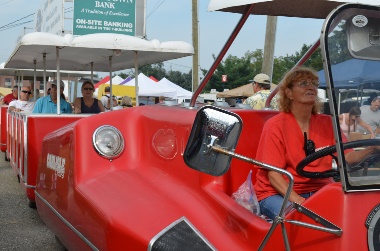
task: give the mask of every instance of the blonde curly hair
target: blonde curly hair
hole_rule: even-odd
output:
[[[306,78],[312,80],[318,80],[318,74],[314,69],[302,66],[297,66],[286,73],[280,85],[278,95],[280,96],[278,101],[279,105],[279,110],[288,113],[290,112],[291,105],[292,101],[289,99],[285,93],[286,88],[292,89],[295,83],[302,78]],[[320,98],[316,95],[316,100],[312,110],[313,114],[321,113],[323,107]]]

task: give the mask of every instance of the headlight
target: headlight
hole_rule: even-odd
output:
[[[124,140],[120,131],[112,126],[106,125],[100,127],[96,129],[93,135],[93,143],[94,147],[99,154],[103,157],[111,160],[119,157],[124,149]]]

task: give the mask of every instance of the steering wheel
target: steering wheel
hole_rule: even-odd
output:
[[[330,146],[322,149],[307,156],[301,161],[299,163],[296,168],[296,173],[303,177],[317,179],[322,178],[335,177],[339,175],[339,170],[328,170],[321,172],[313,172],[305,171],[304,168],[310,163],[318,159],[332,154],[336,152],[336,145]],[[349,142],[343,144],[343,150],[359,147],[380,145],[380,139],[364,139],[366,140],[361,140]],[[351,171],[355,171],[360,169],[364,167],[363,165],[362,167],[363,159],[362,161],[358,163],[353,167],[350,167]],[[370,158],[375,158],[371,155],[363,160],[368,160]]]

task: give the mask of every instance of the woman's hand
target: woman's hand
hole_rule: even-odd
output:
[[[301,196],[298,196],[296,200],[293,202],[299,203],[297,204],[302,204],[306,199]]]

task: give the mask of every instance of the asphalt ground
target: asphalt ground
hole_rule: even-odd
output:
[[[40,219],[37,210],[28,207],[26,196],[18,182],[17,178],[9,163],[4,160],[4,153],[0,152],[0,250],[3,251],[15,250],[20,251],[28,250],[49,251],[60,251],[65,249],[56,239],[54,235]]]

